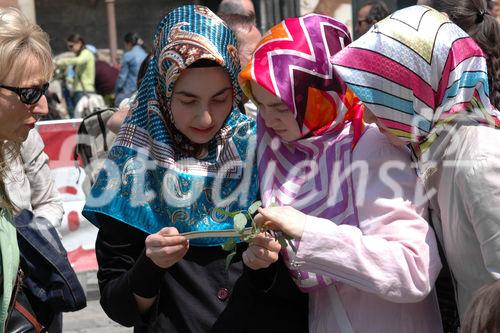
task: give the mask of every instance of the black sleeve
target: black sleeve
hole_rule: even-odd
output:
[[[101,296],[101,306],[109,317],[122,325],[129,327],[138,325],[143,323],[144,317],[140,315],[134,297],[134,293],[142,297],[151,298],[158,294],[162,279],[165,270],[155,265],[144,253],[146,233],[103,215],[97,215],[101,226],[96,241],[96,252],[99,268],[97,275]]]
[[[250,282],[259,292],[267,294],[272,297],[277,297],[286,300],[290,300],[295,297],[302,298],[303,294],[292,279],[290,272],[286,266],[281,255],[280,254],[278,261],[274,263],[267,268],[264,269],[254,270],[244,265],[244,272],[248,277]]]
[[[248,277],[250,282],[258,291],[266,293],[268,292],[272,292],[274,286],[278,277],[277,263],[272,263],[268,268],[264,268],[256,270],[252,269],[245,265],[244,266],[244,272]]]

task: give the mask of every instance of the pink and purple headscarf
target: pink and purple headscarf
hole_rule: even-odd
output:
[[[261,115],[257,116],[258,149],[257,154],[261,195],[264,206],[276,205],[281,206],[289,205],[307,214],[328,219],[337,224],[358,225],[350,176],[340,177],[350,167],[352,150],[363,131],[361,103],[334,72],[328,59],[351,42],[350,34],[343,24],[329,17],[316,14],[311,14],[298,18],[289,18],[272,28],[258,45],[251,61],[240,75],[240,82],[245,93],[252,98],[250,81],[255,82],[282,100],[294,114],[302,133],[302,138],[290,143],[283,142],[272,129],[266,127]],[[308,272],[298,272],[290,263],[291,251],[288,247],[282,254],[299,287],[304,290],[312,290],[330,285],[333,281],[328,277]]]

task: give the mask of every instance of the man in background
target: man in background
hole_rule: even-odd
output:
[[[232,29],[238,42],[238,49],[241,68],[243,69],[250,60],[255,48],[262,36],[255,23],[255,15],[253,14],[248,15],[232,14],[223,14],[219,14],[220,18]]]
[[[388,7],[384,1],[378,0],[370,1],[363,4],[358,11],[356,25],[355,29],[358,36],[362,35],[368,31],[373,25],[384,18],[389,15],[389,11]]]
[[[222,6],[225,2],[225,6],[229,3],[237,3],[242,6],[231,7],[235,10],[239,12],[239,13],[218,12],[219,17],[232,29],[236,37],[238,44],[238,52],[240,63],[242,69],[247,65],[251,58],[256,46],[262,37],[260,32],[256,26],[255,13],[250,11],[248,14],[240,14],[241,12],[246,13],[249,9],[248,7],[244,7],[242,3],[251,1],[224,0],[219,8],[220,11]],[[245,99],[244,104],[245,114],[251,117],[256,118],[257,107],[249,100]],[[226,8],[222,10],[227,10],[227,6]]]
[[[255,15],[255,9],[253,4],[251,0],[222,0],[218,8],[217,13],[220,17],[221,14],[228,14],[233,15],[231,14],[246,15]]]

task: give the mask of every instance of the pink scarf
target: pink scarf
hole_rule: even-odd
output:
[[[352,149],[363,132],[362,111],[359,101],[333,71],[328,59],[352,41],[347,28],[339,22],[329,17],[315,14],[311,14],[300,18],[290,18],[273,27],[259,44],[252,59],[240,76],[240,82],[244,91],[251,98],[250,81],[254,81],[282,100],[294,114],[302,133],[302,138],[290,143],[283,143],[273,130],[266,127],[262,118],[258,114],[258,150],[257,154],[261,195],[264,206],[275,204],[279,206],[289,205],[307,214],[328,219],[337,224],[359,225],[353,197],[352,181],[349,173]],[[290,262],[294,255],[288,246],[283,252],[284,259],[301,289],[308,291],[327,286],[334,282],[330,278],[313,273],[295,270]]]

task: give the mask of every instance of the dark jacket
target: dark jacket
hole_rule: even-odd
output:
[[[21,267],[25,275],[24,281],[25,291],[40,323],[45,326],[49,326],[54,316],[61,312],[76,311],[86,307],[85,294],[67,258],[66,252],[53,225],[43,217],[33,217],[33,212],[23,209],[15,218],[18,242],[21,258]]]
[[[113,94],[114,92],[116,82],[119,72],[120,71],[106,62],[101,60],[97,60],[95,64],[96,71],[95,76],[95,88],[97,93],[103,96]]]
[[[184,258],[169,269],[162,269],[155,265],[144,253],[144,243],[146,234],[125,224],[101,215],[99,221],[101,225],[96,243],[96,253],[99,265],[98,277],[101,294],[101,305],[110,318],[125,326],[135,326],[135,332],[308,332],[308,318],[307,295],[300,292],[293,282],[286,267],[280,261],[269,269],[256,271],[246,268],[242,263],[241,254],[247,244],[239,244],[238,252],[227,272],[225,268],[225,259],[228,253],[219,247],[199,247],[191,246]],[[134,294],[148,298],[159,295],[154,305],[146,316],[141,316],[137,310]]]

